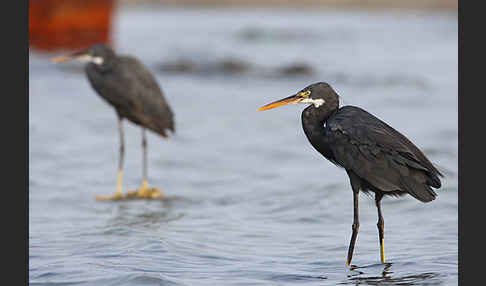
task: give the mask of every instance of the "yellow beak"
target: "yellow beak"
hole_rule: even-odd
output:
[[[300,102],[303,98],[296,96],[298,95],[293,95],[286,98],[273,102],[261,107],[256,111],[262,111],[272,109],[281,106],[289,104],[296,104]]]
[[[55,63],[66,62],[74,60],[81,59],[84,57],[89,57],[89,54],[86,52],[88,51],[78,51],[80,52],[76,52],[69,55],[67,55],[56,57],[51,59],[51,61]]]

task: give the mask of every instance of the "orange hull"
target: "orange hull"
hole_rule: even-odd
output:
[[[29,0],[29,45],[34,48],[42,50],[71,49],[75,50],[89,46],[96,43],[103,43],[110,44],[111,23],[114,4],[114,0]]]

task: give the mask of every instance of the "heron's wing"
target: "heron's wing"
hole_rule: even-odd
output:
[[[155,78],[152,74],[141,62],[134,58],[129,56],[121,56],[119,60],[119,65],[124,66],[120,70],[124,79],[126,88],[124,91],[130,93],[136,112],[132,112],[128,117],[141,122],[146,127],[165,136],[164,130],[168,129],[174,132],[174,123],[172,111],[163,95],[163,93]]]
[[[326,126],[327,137],[336,161],[346,169],[351,170],[361,178],[380,190],[387,192],[398,190],[404,191],[423,201],[429,201],[435,198],[435,194],[430,187],[441,187],[440,173],[417,147],[404,136],[387,124],[364,110],[357,107],[347,106],[342,108],[329,119]]]
[[[114,68],[108,72],[103,72],[96,68],[95,64],[86,64],[86,73],[89,81],[94,90],[105,100],[115,108],[117,112],[132,110],[136,107],[135,102],[136,97],[132,91],[132,84],[131,80],[127,80],[123,72],[119,72],[116,68]]]

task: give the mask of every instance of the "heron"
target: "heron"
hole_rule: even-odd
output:
[[[118,126],[120,143],[116,191],[114,195],[108,196],[97,196],[96,200],[121,200],[131,198],[159,198],[163,196],[162,192],[156,187],[150,189],[148,181],[148,166],[146,129],[168,139],[168,130],[175,134],[174,115],[160,87],[152,73],[135,57],[128,55],[119,55],[111,48],[104,44],[96,44],[86,49],[52,59],[55,63],[66,62],[74,60],[85,62],[85,73],[92,87],[101,98],[114,108],[118,119]],[[125,148],[123,124],[124,118],[141,127],[142,131],[142,183],[140,188],[128,193],[124,196],[122,190],[122,183]]]
[[[339,107],[339,96],[327,82],[317,82],[306,87],[294,95],[273,102],[261,107],[258,111],[267,110],[289,104],[307,104],[301,115],[302,127],[309,142],[318,152],[335,165],[344,169],[349,177],[353,198],[354,212],[351,238],[347,254],[346,265],[350,266],[359,228],[358,195],[360,191],[370,195],[374,194],[378,217],[377,225],[380,245],[380,261],[385,264],[384,237],[384,222],[381,206],[381,201],[384,196],[400,196],[408,194],[420,201],[425,203],[434,200],[437,195],[432,188],[440,189],[442,175],[433,165],[420,149],[402,134],[383,121],[361,108],[350,105]]]

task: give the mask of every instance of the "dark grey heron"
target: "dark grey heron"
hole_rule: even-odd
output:
[[[64,62],[75,60],[86,62],[85,71],[89,81],[94,90],[109,104],[114,108],[118,117],[118,123],[120,139],[119,160],[116,193],[111,196],[98,196],[97,200],[117,200],[129,198],[158,198],[163,196],[158,188],[149,188],[147,171],[148,167],[146,128],[167,139],[167,130],[175,132],[173,114],[155,78],[141,62],[132,56],[118,55],[110,48],[103,44],[92,45],[87,49],[53,59],[54,62]],[[142,174],[142,185],[137,191],[128,192],[125,197],[122,192],[122,180],[124,156],[125,149],[124,144],[123,121],[125,118],[142,128],[143,167]]]
[[[347,256],[346,265],[350,265],[359,228],[358,199],[359,191],[375,194],[375,202],[378,213],[378,227],[381,261],[385,264],[384,243],[384,221],[381,208],[381,201],[384,196],[398,196],[409,194],[422,202],[430,202],[436,198],[436,194],[432,188],[440,188],[442,175],[419,149],[403,135],[381,120],[361,108],[353,106],[347,106],[339,107],[339,96],[328,83],[320,82],[308,86],[296,94],[260,107],[259,111],[266,110],[288,104],[309,104],[302,113],[302,123],[304,131],[312,146],[326,158],[334,164],[345,169],[349,177],[353,193],[354,209],[354,217],[352,227],[352,234]]]

